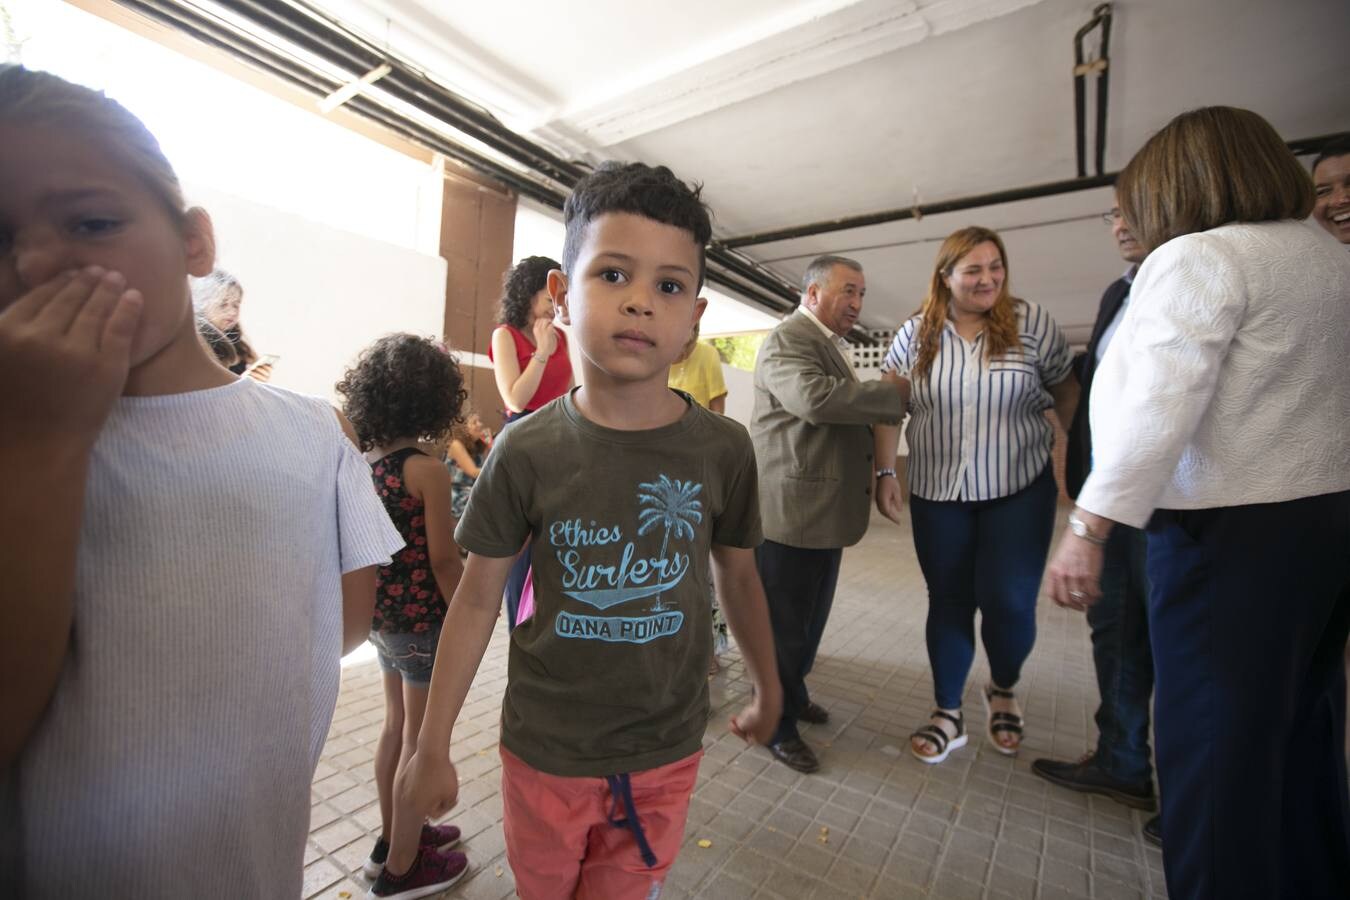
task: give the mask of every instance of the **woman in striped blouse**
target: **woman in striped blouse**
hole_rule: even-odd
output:
[[[995,751],[1015,755],[1022,740],[1022,718],[1013,690],[1035,638],[1035,604],[1052,533],[1057,493],[1050,460],[1053,432],[1043,413],[1052,406],[1067,428],[1077,400],[1077,382],[1070,372],[1071,356],[1060,327],[1040,308],[1009,293],[1005,247],[995,231],[969,226],[950,235],[940,248],[927,297],[919,313],[901,326],[883,364],[883,379],[911,380],[908,471],[914,544],[930,592],[926,636],[937,704],[929,722],[911,737],[911,752],[924,763],[937,763],[968,741],[960,704],[975,650],[974,617],[978,608],[982,616],[981,634],[993,678],[982,692],[989,717],[986,732]],[[880,512],[898,523],[902,494],[890,468],[879,471],[876,499]],[[899,434],[898,427],[876,426],[876,460],[895,460]]]

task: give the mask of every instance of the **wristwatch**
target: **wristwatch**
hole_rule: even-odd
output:
[[[877,479],[888,476],[891,477],[896,477],[898,472],[893,468],[882,468],[876,470],[875,475]]]
[[[1078,516],[1076,512],[1071,512],[1068,517],[1068,523],[1070,530],[1074,535],[1087,541],[1095,545],[1101,546],[1107,544],[1107,539],[1094,534],[1086,523]]]

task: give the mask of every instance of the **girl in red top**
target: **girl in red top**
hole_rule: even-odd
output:
[[[519,261],[506,275],[499,311],[500,326],[493,333],[488,357],[493,361],[496,382],[506,408],[505,423],[510,423],[538,409],[567,392],[572,387],[572,372],[565,334],[553,325],[554,307],[547,288],[548,271],[562,268],[560,263],[548,257],[530,256]],[[509,574],[504,594],[508,628],[513,630],[529,569],[528,541]]]
[[[554,308],[547,290],[547,275],[550,270],[561,269],[561,264],[547,257],[531,256],[523,259],[506,274],[499,312],[500,327],[493,332],[489,355],[493,363],[496,382],[506,409],[508,422],[530,413],[567,392],[572,383],[572,372],[565,335],[553,325]]]

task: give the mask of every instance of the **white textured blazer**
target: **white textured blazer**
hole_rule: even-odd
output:
[[[1140,267],[1133,286],[1130,305],[1096,375],[1091,398],[1094,467],[1077,500],[1084,510],[1136,527],[1144,526],[1154,509],[1196,509],[1279,502],[1350,489],[1350,253],[1321,229],[1303,222],[1283,221],[1253,224],[1233,224],[1176,238],[1157,248]]]

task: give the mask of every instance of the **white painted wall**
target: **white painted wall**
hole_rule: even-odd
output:
[[[559,212],[521,197],[518,202],[514,227],[513,261],[534,255],[545,256],[561,261],[565,231]]]
[[[187,184],[189,201],[208,209],[215,224],[218,248],[217,265],[237,275],[245,290],[241,321],[247,336],[259,354],[274,353],[282,357],[274,369],[273,383],[288,389],[336,400],[332,387],[364,346],[383,334],[399,330],[439,337],[443,326],[446,263],[442,258],[345,231],[206,187]]]
[[[236,78],[68,4],[42,0],[4,0],[14,16],[24,63],[102,91],[123,103],[147,125],[184,182],[209,187],[262,204],[303,212],[307,219],[369,237],[435,254],[440,241],[441,174],[431,165],[370,140],[310,110],[304,110]]]
[[[722,369],[725,383],[728,391],[725,414],[748,428],[750,423],[753,406],[753,373],[722,363]]]
[[[179,171],[189,202],[207,208],[215,222],[219,265],[237,275],[246,289],[241,323],[258,352],[280,354],[273,381],[280,386],[332,399],[334,384],[359,351],[377,336],[397,329],[438,336],[442,330],[446,264],[436,254],[440,227],[441,175],[435,167],[405,156],[200,63],[67,4],[38,0],[6,0],[22,42],[23,63],[105,91],[143,118]]]

